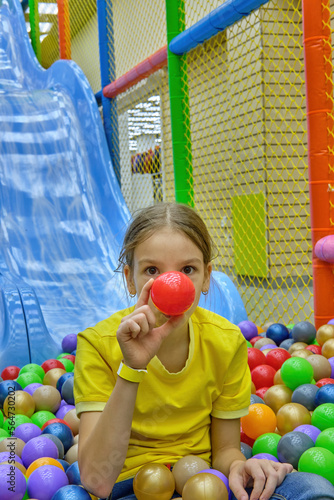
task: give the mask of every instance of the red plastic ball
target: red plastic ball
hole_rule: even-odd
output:
[[[276,370],[271,366],[265,364],[255,367],[251,372],[251,377],[254,384],[257,390],[263,387],[271,387],[274,383],[274,377],[276,373]]]
[[[262,351],[258,349],[253,347],[254,348],[249,348],[247,349],[248,353],[248,364],[251,371],[257,366],[266,364],[266,357]]]
[[[55,359],[49,359],[45,361],[44,361],[41,366],[45,372],[46,373],[50,370],[54,368],[60,368],[65,370],[65,368],[63,364],[59,360]]]
[[[75,363],[76,356],[71,354],[70,354],[68,355],[63,356],[63,358],[68,359],[73,362],[74,365]]]
[[[6,369],[5,367],[1,373],[1,376],[3,380],[14,380],[18,377],[20,370],[20,368],[16,366],[7,366]]]
[[[241,426],[240,437],[240,441],[252,447],[253,447],[255,440],[246,435]]]
[[[180,315],[187,311],[193,304],[195,297],[195,288],[193,283],[189,277],[183,273],[174,271],[164,273],[154,280],[151,290],[151,297],[154,304],[162,313],[168,316],[175,316]]]
[[[310,351],[314,354],[321,355],[322,346],[318,345],[308,345],[305,349]]]
[[[292,356],[291,355],[287,350],[280,348],[274,348],[269,351],[266,356],[266,363],[274,368],[276,371],[281,368],[282,364],[288,359]]]
[[[324,378],[322,379],[321,379],[316,382],[316,386],[320,388],[321,387],[325,385],[332,384],[334,384],[334,379],[330,378]]]
[[[254,348],[254,345],[257,341],[258,340],[262,339],[264,337],[259,336],[255,336],[257,337],[254,337],[251,339],[249,341]]]
[[[55,419],[51,419],[45,422],[41,428],[41,430],[43,430],[49,425],[55,423],[60,423],[64,424],[72,430],[70,426],[65,420],[57,418],[53,418]]]
[[[256,395],[260,397],[262,399],[263,399],[265,394],[269,388],[270,387],[261,387],[260,389],[256,390]]]

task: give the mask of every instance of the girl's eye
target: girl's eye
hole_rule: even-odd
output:
[[[152,276],[156,274],[157,272],[157,268],[153,266],[151,266],[146,269],[146,273]]]
[[[191,266],[185,266],[182,271],[183,271],[184,274],[192,274],[194,270],[195,269]]]

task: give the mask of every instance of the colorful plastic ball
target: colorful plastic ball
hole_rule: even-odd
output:
[[[246,340],[250,340],[255,337],[258,336],[258,331],[257,327],[253,322],[246,320],[239,322],[237,326],[239,327],[242,333]]]
[[[33,363],[29,363],[22,367],[20,371],[20,375],[24,373],[26,373],[30,372],[35,373],[43,380],[45,373],[43,369],[40,365]]]
[[[259,389],[263,387],[270,387],[273,385],[274,377],[276,373],[276,370],[271,366],[265,364],[263,365],[259,365],[252,370],[251,373],[251,377],[253,382],[254,382],[256,389]]]
[[[294,325],[294,326],[291,333],[292,337],[295,341],[296,342],[305,342],[306,344],[310,344],[316,337],[317,332],[315,328],[311,323],[306,321],[302,321]]]
[[[207,467],[208,465],[203,459],[195,455],[187,455],[178,460],[173,467],[172,472],[175,482],[175,488],[178,493],[181,494],[185,483],[191,477]]]
[[[45,422],[55,418],[55,415],[49,411],[45,410],[43,410],[35,412],[31,419],[33,423],[35,423],[38,427],[42,428]]]
[[[281,367],[285,361],[291,357],[290,353],[284,349],[280,348],[273,348],[266,356],[266,364],[267,364],[273,367],[276,371],[281,368]]]
[[[4,429],[8,431],[10,435],[12,435],[15,429],[20,425],[24,423],[32,423],[31,419],[25,415],[17,414],[11,416],[4,422],[3,427]]]
[[[67,470],[70,466],[70,464],[66,461],[64,459],[58,458],[60,459],[57,459],[59,463],[63,466],[65,473]]]
[[[75,462],[70,465],[67,470],[66,473],[67,476],[69,481],[69,484],[73,484],[80,485],[81,483],[80,473],[78,463],[76,460]]]
[[[293,393],[291,398],[291,402],[298,403],[302,405],[310,411],[313,411],[317,405],[315,401],[316,399],[316,395],[319,389],[316,385],[312,384],[303,384],[295,389]]]
[[[272,344],[267,344],[263,346],[260,349],[265,355],[271,350],[275,348],[276,348],[276,346]]]
[[[332,358],[327,358],[331,366],[331,373],[330,377],[334,379],[334,357],[330,357]]]
[[[276,433],[265,433],[260,436],[255,440],[252,451],[253,455],[264,453],[268,453],[278,458],[277,451],[277,447],[280,440],[281,436]]]
[[[58,449],[58,455],[59,459],[63,459],[64,457],[65,451],[64,453],[64,448],[63,444],[58,437],[53,435],[54,434],[44,434],[42,435],[49,439],[55,443]]]
[[[319,447],[315,447],[309,449],[304,452],[300,458],[298,465],[298,471],[303,472],[307,472],[320,475],[330,481],[334,486],[334,454],[328,450],[324,448]]]
[[[247,444],[243,442],[241,442],[240,445],[240,449],[243,454],[247,460],[252,457],[252,447]]]
[[[38,468],[45,465],[53,465],[60,468],[62,470],[64,470],[63,466],[59,463],[58,459],[56,459],[49,457],[41,457],[32,462],[29,466],[26,472],[26,476],[27,478]]]
[[[299,426],[298,426],[293,430],[295,431],[302,432],[308,435],[313,441],[315,443],[318,436],[321,432],[318,428],[313,425],[308,424],[304,424]]]
[[[229,482],[227,477],[221,472],[215,469],[211,468],[208,468],[201,471],[200,470],[200,474],[202,473],[206,473],[215,475],[217,477],[222,480],[228,492],[229,493],[230,493]]]
[[[255,343],[259,340],[263,338],[264,337],[257,335],[259,336],[254,337],[248,341],[250,342],[252,347],[254,347]]]
[[[23,448],[25,446],[25,442],[22,439],[10,437],[3,439],[0,443],[0,452],[8,451],[9,452],[14,452],[17,456],[21,457]]]
[[[77,349],[77,335],[75,334],[67,334],[62,340],[62,348],[64,352],[72,353],[71,352]]]
[[[295,351],[290,355],[293,357],[298,357],[306,359],[312,355],[311,351],[310,351],[305,348],[306,349],[299,349]]]
[[[32,439],[26,443],[22,451],[22,461],[24,466],[28,468],[30,464],[39,458],[46,457],[54,458],[55,459],[59,458],[58,453],[58,449],[55,443],[41,435],[37,437]]]
[[[10,437],[10,435],[5,429],[1,428],[0,429],[0,443],[1,441],[1,440],[7,437]]]
[[[291,355],[296,351],[301,349],[305,349],[307,346],[307,344],[303,342],[297,342],[295,341],[290,347],[288,351]]]
[[[334,355],[334,338],[331,338],[324,343],[322,347],[322,355],[326,357],[327,359],[333,357]]]
[[[23,390],[31,395],[33,395],[33,394],[37,388],[43,386],[43,384],[41,383],[31,383],[33,384],[28,384]]]
[[[324,378],[329,378],[331,375],[331,366],[328,360],[328,359],[321,355],[317,354],[311,354],[307,359],[308,362],[312,365],[313,369],[314,377],[315,381],[317,381]]]
[[[326,403],[319,406],[313,411],[311,423],[316,427],[322,431],[326,429],[334,426],[334,403]]]
[[[36,424],[30,423],[23,423],[19,425],[18,425],[15,430],[13,436],[14,436],[22,440],[26,443],[31,439],[35,437],[37,437],[41,434],[41,430]]]
[[[45,375],[43,382],[44,385],[50,385],[56,388],[57,387],[57,383],[60,377],[66,373],[67,373],[65,369],[59,368],[51,368]]]
[[[298,426],[304,424],[311,424],[311,417],[310,413],[304,406],[297,403],[287,403],[278,410],[277,415],[277,427],[280,434],[283,435],[294,430]]]
[[[0,383],[0,408],[2,408],[5,400],[10,393],[17,390],[22,390],[22,386],[18,383],[16,381],[8,380],[7,380]]]
[[[334,427],[332,427],[326,429],[319,434],[316,440],[316,446],[321,447],[327,449],[333,453],[334,453]]]
[[[317,331],[316,335],[316,339],[319,345],[322,346],[327,340],[332,339],[334,338],[334,325],[332,324],[325,324],[327,325],[322,325]]]
[[[274,385],[267,390],[264,396],[264,400],[265,404],[269,406],[276,414],[280,408],[291,401],[292,394],[292,390],[282,384]]]
[[[251,371],[256,367],[260,365],[265,365],[266,363],[266,358],[264,354],[263,354],[261,350],[254,348],[249,348],[247,349],[248,353],[248,364]]]
[[[212,474],[208,473],[199,473],[189,479],[186,483],[183,489],[182,496],[182,500],[209,500],[213,498],[223,500],[228,500],[229,497],[229,493],[223,481],[218,477]]]
[[[151,298],[153,303],[159,311],[168,316],[175,316],[180,315],[187,311],[192,305],[195,299],[195,288],[190,278],[186,274],[179,272],[173,271],[171,272],[163,273],[156,278],[151,288]]]
[[[67,405],[68,404],[74,405],[74,396],[73,391],[74,377],[70,377],[72,378],[67,379],[62,386],[61,393],[62,398],[66,401]]]
[[[65,369],[63,364],[60,360],[54,359],[49,359],[45,361],[44,361],[41,366],[45,373],[45,374],[50,370],[56,368]]]
[[[252,448],[253,445],[255,441],[255,439],[253,439],[246,435],[242,428],[242,424],[241,426],[240,433],[240,441],[248,445]]]
[[[270,387],[262,387],[256,390],[256,395],[263,400],[266,393],[269,388]]]
[[[295,339],[289,338],[280,343],[279,347],[288,351],[289,351],[290,347],[294,344],[295,341],[293,340]]]
[[[4,413],[7,417],[14,414],[18,414],[25,415],[30,418],[33,414],[35,410],[35,403],[31,395],[26,392],[22,390],[17,391],[13,391],[5,400],[3,404],[3,409]]]
[[[278,462],[278,458],[273,455],[268,453],[258,453],[260,454],[253,455],[253,458],[259,459],[263,459],[270,460]]]
[[[77,416],[76,411],[75,409],[68,411],[65,415],[63,420],[69,425],[71,429],[74,436],[78,435],[79,431],[80,420]]]
[[[67,373],[69,373],[73,372],[74,368],[74,366],[73,362],[65,357],[61,359],[62,364],[63,364],[65,369]]]
[[[278,369],[274,377],[274,385],[284,385],[281,375],[281,369]]]
[[[251,394],[250,400],[250,404],[265,404],[264,400],[260,397],[255,394]]]
[[[288,328],[284,325],[279,323],[274,324],[270,325],[266,332],[266,337],[271,339],[274,340],[277,345],[278,345],[285,340],[289,338],[289,332]]]
[[[287,387],[294,391],[299,385],[310,383],[313,378],[313,369],[310,363],[306,360],[302,358],[292,357],[290,359],[286,360],[283,364],[281,368],[281,376],[284,383]]]
[[[71,429],[66,424],[55,422],[57,423],[52,423],[47,426],[42,432],[42,436],[45,434],[52,434],[56,436],[60,439],[63,444],[65,453],[66,453],[68,449],[72,446],[73,442],[73,435]]]
[[[26,480],[24,474],[16,467],[11,464],[0,465],[0,484],[1,500],[20,500],[24,497],[26,490]]]
[[[11,460],[9,461],[0,462],[0,465],[8,465],[8,464],[13,466],[17,468],[25,475],[26,473],[26,468],[21,463],[14,461]]]
[[[76,356],[72,354],[68,354],[62,357],[66,358],[64,359],[69,359],[73,364],[74,366],[75,364]]]
[[[325,379],[321,379],[316,382],[316,386],[319,388],[320,388],[326,385],[330,385],[334,384],[334,380],[330,378],[323,378]]]
[[[137,499],[140,500],[170,500],[173,494],[175,487],[175,481],[172,473],[165,465],[156,463],[147,464],[140,468],[133,480],[133,489]]]
[[[20,385],[23,389],[27,386],[33,383],[42,383],[42,379],[36,373],[32,372],[28,372],[20,374],[16,380]]]
[[[53,496],[58,490],[64,486],[68,485],[68,480],[65,472],[58,467],[54,465],[45,465],[40,467],[33,472],[28,479],[28,493],[30,497],[34,498],[38,498],[38,500],[51,500]]]
[[[263,346],[267,345],[269,344],[275,346],[273,347],[277,347],[276,343],[273,340],[265,338],[261,338],[254,344],[254,348],[259,349]]]
[[[56,417],[61,419],[65,418],[64,417],[67,413],[68,412],[74,409],[75,409],[75,407],[74,405],[70,405],[66,403],[66,404],[60,406],[59,410],[56,413]]]
[[[74,485],[66,485],[68,486],[64,486],[57,491],[53,496],[51,500],[91,500],[92,497],[90,495],[85,489],[80,486]]]
[[[242,428],[246,435],[255,440],[263,433],[270,433],[275,431],[277,422],[275,413],[273,411],[269,406],[261,404],[255,404],[249,406],[249,414],[241,418],[241,422]]]
[[[74,373],[72,372],[67,372],[59,378],[56,385],[57,390],[61,393],[62,386],[67,379],[74,377]]]
[[[318,406],[325,403],[334,403],[334,384],[328,384],[319,388],[316,394],[315,401],[315,405]]]
[[[2,379],[5,380],[13,380],[17,378],[20,371],[20,368],[16,366],[10,365],[12,366],[8,366],[2,370],[1,375]]]
[[[54,413],[59,409],[61,401],[61,396],[59,392],[55,387],[46,385],[42,385],[42,386],[36,389],[33,394],[33,399],[35,403],[36,411],[51,411],[49,412]]]
[[[71,429],[70,425],[62,419],[57,418],[53,418],[45,422],[42,427],[42,431],[49,425],[55,423],[59,423],[67,425],[69,428],[70,429]]]
[[[73,464],[74,462],[78,461],[78,443],[74,444],[72,444],[72,445],[67,451],[64,457],[64,458],[69,464]]]
[[[0,462],[7,462],[12,460],[15,459],[15,461],[23,465],[24,465],[22,459],[17,455],[7,451],[5,452],[0,452]]]
[[[277,448],[277,452],[280,462],[288,463],[292,465],[296,470],[298,467],[298,463],[301,456],[304,452],[310,448],[314,447],[314,442],[307,434],[300,432],[296,431],[292,431],[282,436],[278,444]]]
[[[321,354],[321,350],[322,350],[321,346],[317,345],[308,345],[305,349],[310,351],[314,354],[319,354],[317,355]]]

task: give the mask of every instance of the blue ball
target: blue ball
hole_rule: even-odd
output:
[[[266,333],[266,337],[271,339],[272,340],[278,345],[279,345],[285,340],[289,338],[289,331],[288,329],[285,325],[278,323],[274,324],[273,324],[267,329]]]
[[[318,389],[315,399],[315,405],[318,406],[327,403],[334,403],[334,384],[327,384],[323,386]]]
[[[66,474],[68,478],[70,484],[82,485],[81,484],[80,472],[79,470],[78,461],[74,461],[66,471]]]
[[[302,384],[294,390],[291,398],[291,402],[298,403],[302,405],[310,411],[313,411],[317,405],[315,401],[317,393],[319,389],[316,385],[312,384]]]
[[[61,376],[58,380],[56,386],[57,390],[61,393],[61,390],[64,383],[68,378],[74,377],[74,373],[72,372],[67,372]]]
[[[294,339],[290,338],[287,339],[280,343],[279,347],[284,349],[288,351],[291,346],[295,342]]]
[[[62,398],[66,401],[67,404],[74,405],[74,394],[73,389],[74,381],[74,377],[69,377],[63,384],[61,390],[61,394]]]
[[[255,394],[251,394],[250,400],[250,404],[265,404],[264,400],[260,397]]]
[[[296,431],[292,431],[282,436],[278,443],[277,450],[277,454],[280,462],[288,463],[292,465],[295,469],[298,469],[298,463],[301,456],[306,450],[314,446],[314,441],[306,434],[302,432]]]
[[[8,395],[13,391],[19,390],[23,390],[20,384],[15,381],[9,380],[5,380],[0,383],[0,408],[2,408],[5,400]]]
[[[57,460],[63,467],[65,472],[66,472],[70,465],[68,462],[63,459],[57,459]]]
[[[42,432],[42,436],[44,434],[52,434],[59,438],[62,443],[63,443],[64,449],[65,454],[72,445],[73,443],[73,435],[71,430],[67,425],[60,422],[55,422],[46,426]]]
[[[304,342],[308,344],[310,344],[316,337],[316,331],[315,327],[311,323],[306,321],[303,321],[296,324],[295,325],[292,330],[291,335],[292,333],[292,338],[297,342]]]
[[[61,488],[52,496],[51,500],[91,500],[91,498],[89,494],[85,489],[80,486],[74,485],[66,485]]]

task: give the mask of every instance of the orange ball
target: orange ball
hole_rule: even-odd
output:
[[[6,416],[8,417],[13,414],[19,414],[24,415],[30,418],[35,411],[35,402],[30,394],[22,390],[15,390],[11,394],[7,396],[3,404],[3,410]]]
[[[54,387],[50,385],[44,385],[37,388],[34,392],[32,396],[35,402],[36,407],[36,411],[49,411],[55,414],[59,408],[61,403],[61,396],[58,390]]]
[[[243,432],[249,437],[253,439],[257,439],[261,435],[265,433],[271,433],[275,431],[277,423],[276,416],[273,410],[269,406],[262,404],[255,403],[249,406],[249,414],[241,418],[241,423]]]
[[[52,386],[56,388],[58,380],[62,375],[66,373],[66,370],[59,368],[51,368],[45,375],[43,379],[43,385],[48,385]]]
[[[307,361],[312,365],[314,374],[314,379],[316,382],[321,379],[324,378],[330,378],[331,376],[331,369],[332,371],[331,365],[327,358],[322,355],[317,354],[313,354],[307,358]]]
[[[277,384],[269,388],[264,395],[264,400],[265,404],[269,406],[275,413],[285,404],[291,402],[291,398],[293,393],[293,391],[283,384]]]
[[[294,430],[294,429],[300,425],[306,424],[311,425],[311,415],[307,408],[302,405],[298,403],[287,403],[280,408],[277,413],[277,427],[280,434],[283,435]]]
[[[65,472],[64,468],[63,467],[58,460],[55,459],[50,457],[42,457],[38,459],[37,459],[30,464],[26,472],[26,476],[28,479],[30,475],[38,468],[45,465],[52,465],[56,466]]]
[[[316,339],[319,345],[322,346],[327,340],[332,339],[334,338],[334,325],[329,324],[325,324],[320,327],[317,331],[316,335]]]
[[[178,460],[175,464],[172,471],[175,481],[175,488],[178,493],[181,494],[184,486],[188,479],[193,476],[199,472],[208,468],[208,464],[201,458],[197,456],[193,455],[188,455]]]
[[[334,338],[330,338],[332,339],[329,339],[323,344],[322,349],[322,355],[328,359],[334,356]]]
[[[145,464],[136,474],[133,481],[133,489],[137,499],[140,500],[170,500],[175,490],[175,481],[172,473],[165,465],[157,463]]]
[[[184,500],[210,500],[215,499],[224,500],[228,500],[229,494],[227,489],[223,481],[218,477],[213,474],[204,472],[195,475],[188,480],[185,485],[183,489],[182,498]]]

